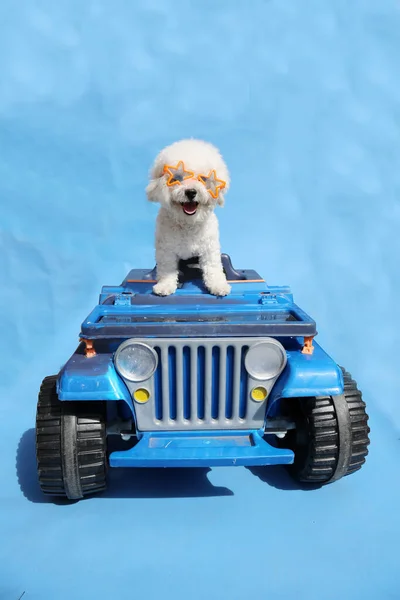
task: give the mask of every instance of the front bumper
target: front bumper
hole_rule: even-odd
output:
[[[175,432],[172,436],[170,432],[146,432],[133,448],[125,451],[117,451],[110,454],[109,461],[111,467],[201,467],[224,466],[253,466],[291,464],[294,459],[294,454],[291,450],[278,448],[271,445],[264,439],[258,430],[249,431],[191,432]]]

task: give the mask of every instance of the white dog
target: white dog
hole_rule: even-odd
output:
[[[212,145],[203,141],[191,139],[176,142],[162,150],[156,159],[151,171],[149,184],[146,189],[148,199],[161,205],[157,218],[156,245],[157,282],[153,289],[155,294],[165,296],[175,293],[178,283],[178,260],[198,257],[205,285],[211,294],[222,297],[230,293],[230,288],[222,268],[218,221],[214,211],[217,204],[223,206],[224,196],[229,187],[230,180],[227,167],[218,150]]]

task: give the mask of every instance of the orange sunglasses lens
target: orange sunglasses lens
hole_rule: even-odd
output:
[[[183,161],[179,161],[176,166],[165,165],[163,170],[165,174],[170,175],[167,181],[167,185],[170,186],[177,185],[181,184],[184,180],[192,178],[194,176],[194,172],[185,169]]]

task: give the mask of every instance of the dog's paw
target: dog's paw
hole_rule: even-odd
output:
[[[224,296],[228,295],[231,291],[231,287],[227,282],[225,279],[219,279],[208,283],[210,284],[208,286],[209,291],[212,295],[219,296]]]
[[[157,283],[157,284],[153,286],[153,291],[156,295],[163,296],[167,296],[172,294],[176,291],[177,287],[176,283],[171,281],[166,280],[168,281],[161,281]]]

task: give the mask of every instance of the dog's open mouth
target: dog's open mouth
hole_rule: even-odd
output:
[[[182,202],[181,205],[184,212],[188,215],[193,215],[197,212],[198,202],[191,200],[190,201]]]

